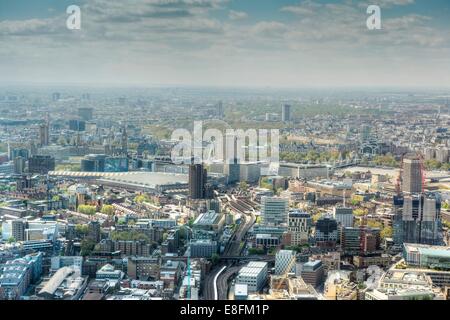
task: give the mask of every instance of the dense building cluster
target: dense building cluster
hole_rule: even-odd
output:
[[[229,95],[222,92],[206,92],[201,96],[182,88],[176,95],[163,89],[153,89],[149,92],[67,93],[16,93],[17,99],[0,99],[0,110],[9,110],[0,121],[0,215],[1,229],[0,252],[0,300],[112,300],[289,299],[348,300],[449,299],[450,269],[449,225],[450,221],[449,146],[450,111],[439,96],[429,94],[423,98],[385,93],[354,94],[345,99],[332,96],[322,100],[313,93],[298,100],[289,94]],[[170,137],[170,131],[201,120],[209,127],[226,130],[228,123],[236,127],[280,128],[280,161],[248,160],[234,156],[227,162],[209,158],[199,163],[192,159],[179,162],[171,158],[171,151],[179,141]],[[263,147],[244,144],[243,148]]]

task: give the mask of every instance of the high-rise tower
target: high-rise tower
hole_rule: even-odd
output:
[[[282,120],[283,122],[287,122],[291,121],[291,106],[288,104],[283,104],[282,107]]]
[[[419,193],[423,191],[423,183],[422,178],[423,174],[422,170],[422,161],[419,156],[410,157],[404,158],[403,163],[402,191],[406,193]]]
[[[191,164],[189,167],[189,194],[192,199],[205,199],[205,189],[207,178],[207,171],[202,164]]]
[[[49,121],[50,123],[48,114],[45,123],[41,124],[39,127],[39,134],[40,144],[41,146],[45,146],[49,145]]]

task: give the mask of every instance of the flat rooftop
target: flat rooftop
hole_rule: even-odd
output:
[[[216,223],[218,218],[219,218],[219,214],[217,213],[213,210],[209,210],[208,212],[201,214],[200,214],[194,222],[194,225],[210,225]]]
[[[169,173],[153,172],[131,172],[118,175],[105,176],[97,181],[114,182],[118,183],[138,186],[142,187],[155,188],[162,185],[177,185],[175,184],[186,185],[188,182],[188,175],[186,174]]]
[[[413,244],[405,243],[404,245],[405,249],[409,252],[417,252],[423,255],[439,257],[445,257],[450,258],[450,246],[439,246],[435,245],[417,244]]]
[[[385,273],[381,280],[382,282],[395,283],[399,283],[413,285],[429,285],[431,280],[427,277],[425,273],[421,272],[410,272],[403,270],[392,270],[392,269]]]
[[[174,184],[178,183],[183,184],[188,184],[188,175],[184,174],[159,172],[143,172],[139,171],[133,172],[81,172],[59,171],[50,171],[49,175],[55,176],[78,177],[97,177],[99,180],[114,181],[135,184],[152,186],[168,184]]]

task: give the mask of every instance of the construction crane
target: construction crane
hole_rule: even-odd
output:
[[[367,219],[366,215],[364,215],[361,217],[360,224],[360,232],[359,239],[360,251],[360,255],[361,257],[365,255],[365,237],[366,231]]]
[[[396,188],[396,195],[399,196],[400,196],[401,192],[402,179],[403,173],[403,167],[405,152],[401,157],[400,168],[399,173],[397,177],[396,185],[395,190]]]
[[[187,276],[188,280],[187,291],[186,299],[189,300],[191,300],[191,235],[192,229],[188,227],[184,227],[189,230],[187,230],[187,237],[188,246],[187,251],[188,249],[187,262]]]
[[[425,167],[423,154],[419,153],[418,152],[418,156],[420,160],[420,167],[422,183],[421,185],[422,187],[422,193],[426,192],[425,191],[425,179],[426,181]]]

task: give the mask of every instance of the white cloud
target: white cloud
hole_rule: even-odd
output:
[[[367,13],[354,1],[337,4],[322,4],[309,0],[280,8],[281,13],[290,18],[278,21],[264,20],[255,21],[248,19],[243,23],[235,23],[236,19],[248,18],[245,12],[229,10],[223,0],[144,0],[133,6],[131,0],[113,2],[105,0],[92,0],[82,8],[82,30],[70,31],[65,28],[65,14],[48,19],[37,19],[0,22],[0,69],[5,70],[0,76],[0,80],[27,79],[50,82],[58,78],[62,81],[153,83],[288,85],[378,84],[400,83],[442,83],[443,74],[450,74],[450,32],[432,26],[430,17],[414,14],[382,19],[382,30],[373,32],[365,28]],[[408,0],[382,1],[395,5],[408,4]],[[220,11],[228,15],[229,19],[220,20],[214,13]],[[422,65],[410,73],[408,65]]]
[[[248,17],[248,14],[246,12],[230,10],[229,13],[229,18],[232,20],[237,20],[244,19]]]
[[[251,29],[251,31],[253,35],[257,35],[265,37],[270,36],[277,37],[281,38],[286,31],[290,30],[288,26],[282,23],[274,21],[263,21],[255,24]]]
[[[377,5],[381,7],[382,8],[390,8],[396,6],[403,6],[410,5],[415,3],[415,0],[377,0],[375,1],[364,1],[360,3],[360,7],[366,7],[370,5]]]
[[[19,36],[38,35],[42,35],[56,33],[60,28],[58,27],[57,20],[53,18],[48,19],[40,19],[18,20],[8,20],[0,21],[0,36]],[[60,26],[65,26],[62,22]],[[62,21],[65,22],[65,20]]]

